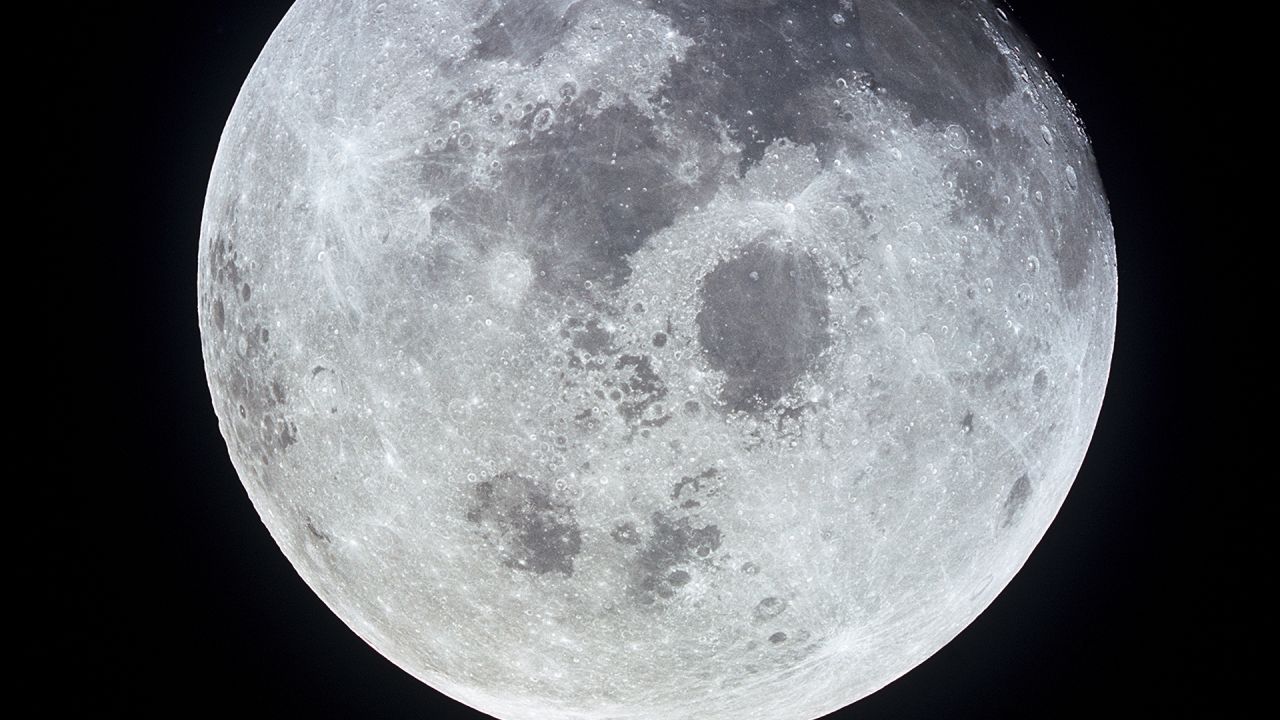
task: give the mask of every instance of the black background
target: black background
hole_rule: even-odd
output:
[[[101,449],[64,444],[55,462],[77,467],[89,455],[95,468],[69,491],[54,484],[46,501],[68,509],[43,523],[44,536],[21,540],[37,562],[37,597],[52,620],[41,626],[33,657],[36,678],[53,684],[49,703],[144,716],[200,712],[360,718],[484,717],[439,695],[389,663],[350,632],[301,581],[262,526],[229,462],[206,389],[195,312],[196,251],[204,191],[221,130],[248,69],[289,2],[223,2],[132,5],[113,17],[73,17],[75,52],[60,71],[67,91],[55,100],[71,116],[85,119],[78,162],[103,190],[94,232],[82,229],[74,207],[48,218],[53,229],[87,235],[98,249],[93,298],[57,297],[50,302],[80,318],[76,343],[96,345],[87,367],[102,398],[81,402],[101,428]],[[1045,54],[1092,137],[1116,226],[1120,284],[1119,326],[1108,394],[1088,457],[1062,511],[1027,565],[987,611],[952,643],[903,678],[833,718],[1031,718],[1090,715],[1229,715],[1233,702],[1261,679],[1259,667],[1239,653],[1254,622],[1243,604],[1242,554],[1261,543],[1260,526],[1230,522],[1239,501],[1221,467],[1210,468],[1192,449],[1206,444],[1205,391],[1191,372],[1213,346],[1189,281],[1215,269],[1187,261],[1194,243],[1205,242],[1193,185],[1213,184],[1198,138],[1208,132],[1203,109],[1205,20],[1166,10],[1164,3],[1024,1],[1004,4]]]

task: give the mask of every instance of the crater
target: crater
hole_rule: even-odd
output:
[[[1044,367],[1038,369],[1034,375],[1032,382],[1032,390],[1034,394],[1038,396],[1043,395],[1048,386],[1048,378],[1046,370]]]
[[[1003,527],[1010,527],[1020,514],[1032,494],[1032,486],[1028,475],[1023,473],[1014,483],[1004,503],[1005,516]]]
[[[702,349],[711,366],[725,373],[728,378],[720,399],[731,410],[749,411],[767,408],[783,397],[807,371],[815,369],[817,358],[831,343],[828,323],[827,284],[815,261],[807,256],[777,249],[763,242],[754,243],[734,259],[721,262],[701,283],[702,307],[696,317]]]
[[[787,607],[786,601],[775,596],[770,596],[762,599],[756,606],[753,614],[757,621],[766,621],[775,618],[784,612]]]
[[[320,529],[312,518],[308,517],[305,521],[304,525],[310,537],[314,541],[319,542],[327,545],[332,543],[333,539],[328,533]]]
[[[568,576],[573,574],[574,560],[582,550],[581,534],[572,506],[553,497],[551,491],[541,483],[518,473],[508,471],[473,486],[473,504],[466,516],[469,521],[480,526],[498,550],[503,565],[512,569],[542,575],[553,572]]]
[[[640,533],[635,524],[635,523],[627,521],[616,525],[611,531],[610,535],[616,542],[626,545],[638,545],[641,541]]]

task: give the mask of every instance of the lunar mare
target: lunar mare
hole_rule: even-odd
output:
[[[233,462],[265,525],[309,586],[363,639],[418,679],[499,719],[816,718],[874,692],[927,658],[983,611],[1021,566],[1056,514],[1080,466],[1099,412],[1112,350],[1116,304],[1115,244],[1104,194],[1084,130],[1028,41],[986,2],[718,0],[452,0],[376,3],[298,1],[255,63],[229,118],[212,171],[199,243],[199,319],[210,391]]]

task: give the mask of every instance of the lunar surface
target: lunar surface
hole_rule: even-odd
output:
[[[238,96],[213,166],[199,241],[199,318],[210,393],[235,466],[265,525],[306,582],[362,639],[425,683],[495,717],[509,719],[813,719],[870,694],[929,657],[978,616],[1023,564],[1057,512],[1082,461],[1100,409],[1113,343],[1117,287],[1112,224],[1087,137],[1029,41],[988,3],[911,0],[427,0],[385,3],[300,0],[271,37]]]

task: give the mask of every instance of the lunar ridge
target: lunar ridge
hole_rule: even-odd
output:
[[[212,169],[199,242],[198,317],[211,396],[233,463],[265,525],[304,580],[349,627],[396,664],[443,693],[500,719],[817,718],[872,693],[932,655],[986,608],[1027,559],[1062,504],[1087,449],[1104,393],[1114,336],[1117,289],[1113,227],[1086,134],[1030,42],[987,2],[930,3],[923,0],[421,0],[412,3],[297,1],[266,45],[233,107]]]

